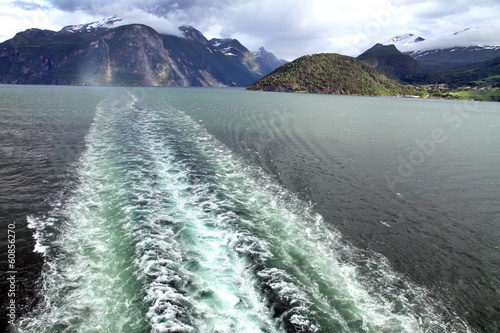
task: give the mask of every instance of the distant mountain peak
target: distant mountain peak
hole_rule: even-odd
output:
[[[262,46],[256,51],[251,52],[257,57],[263,56],[262,57],[269,55],[267,54],[273,54],[269,52]]]
[[[425,40],[423,37],[417,36],[411,33],[410,33],[405,34],[393,37],[389,40],[389,44],[407,45],[416,43],[421,42]]]
[[[183,25],[178,28],[182,33],[185,38],[188,39],[196,41],[200,43],[204,46],[209,47],[211,46],[207,38],[198,30],[192,26],[188,25]]]
[[[263,47],[261,46],[258,51],[256,51],[252,52],[255,57],[265,70],[266,73],[270,72],[276,68],[287,63],[287,61],[283,59],[277,57],[272,53],[268,51]]]
[[[123,20],[123,19],[115,15],[103,19],[102,20],[84,24],[74,25],[69,25],[64,27],[59,31],[62,32],[72,33],[79,32],[88,32],[93,31],[100,28],[111,28],[114,24]]]

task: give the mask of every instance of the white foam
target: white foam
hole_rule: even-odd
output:
[[[48,247],[42,244],[43,239],[42,232],[41,230],[44,228],[45,224],[43,221],[32,216],[27,216],[27,227],[34,230],[33,235],[33,237],[35,241],[35,245],[33,251],[39,253],[43,255],[47,252]]]

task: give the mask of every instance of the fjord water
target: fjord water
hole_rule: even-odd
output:
[[[2,158],[0,172],[3,184],[1,207],[8,223],[16,222],[20,319],[15,328],[19,332],[435,332],[498,331],[498,229],[500,116],[498,104],[344,96],[326,96],[249,92],[232,89],[48,87],[1,86],[0,97]]]

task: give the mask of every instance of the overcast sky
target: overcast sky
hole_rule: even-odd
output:
[[[178,33],[177,27],[184,24],[191,25],[201,31],[207,38],[220,37],[236,38],[251,50],[257,50],[261,45],[280,57],[291,60],[303,55],[322,52],[332,52],[355,56],[377,43],[387,44],[392,36],[410,33],[427,38],[419,47],[427,49],[466,45],[500,45],[500,0],[494,0],[205,0],[0,0],[0,41],[12,38],[16,33],[32,27],[57,30],[66,25],[92,22],[114,14],[123,17],[125,23],[141,23],[149,25],[161,33]],[[457,35],[453,34],[466,28],[470,29]]]

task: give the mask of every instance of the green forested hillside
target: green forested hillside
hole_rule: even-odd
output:
[[[437,74],[442,82],[446,83],[451,87],[455,87],[469,85],[493,86],[500,87],[500,56],[492,59],[482,62],[459,66],[441,71],[437,71]]]
[[[391,96],[413,94],[418,94],[412,86],[402,85],[383,76],[363,62],[354,58],[337,54],[328,54],[327,53],[304,56],[282,66],[277,69],[270,74],[246,89],[253,90],[288,92],[302,92],[332,94],[368,95],[377,96]]]

